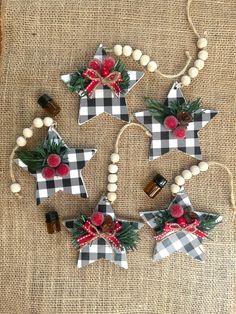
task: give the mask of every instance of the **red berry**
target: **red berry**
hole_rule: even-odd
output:
[[[172,115],[173,116],[167,116],[164,121],[164,125],[167,129],[171,129],[172,130],[176,128],[179,123],[176,117]]]
[[[180,140],[185,138],[186,136],[187,130],[186,128],[182,126],[178,126],[173,132],[173,135],[177,138],[175,139],[180,139]]]
[[[41,172],[43,177],[46,179],[52,179],[55,175],[55,169],[49,167],[45,167],[41,170],[43,171]]]
[[[181,205],[177,204],[172,204],[169,209],[170,213],[171,216],[175,218],[177,218],[181,217],[184,213],[183,207]]]
[[[93,59],[89,62],[88,67],[93,69],[94,70],[99,71],[101,67],[101,62],[100,60],[95,58],[96,59]]]
[[[181,218],[177,218],[177,223],[182,227],[186,227],[187,225],[186,219],[183,217],[179,217]]]
[[[56,174],[59,176],[64,177],[68,175],[70,171],[70,167],[66,164],[62,163],[57,167],[56,172]]]
[[[97,213],[93,213],[91,217],[91,220],[92,224],[96,225],[94,226],[98,226],[102,225],[103,221],[104,223],[104,217],[103,213],[99,212],[95,212]]]
[[[106,67],[110,70],[114,68],[115,63],[115,59],[113,57],[109,56],[108,56],[104,58],[103,63],[102,63],[104,67]]]
[[[102,67],[101,72],[101,76],[105,77],[109,75],[110,74],[110,70],[106,67]]]
[[[61,163],[61,159],[59,155],[55,154],[50,154],[47,159],[47,163],[49,167],[55,168]]]

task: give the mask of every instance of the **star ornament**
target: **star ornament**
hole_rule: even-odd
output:
[[[123,268],[128,269],[127,255],[127,251],[136,248],[136,243],[139,239],[137,232],[143,227],[143,224],[135,221],[129,221],[116,218],[110,202],[109,202],[105,196],[102,196],[91,216],[89,217],[82,215],[79,219],[67,220],[64,221],[64,225],[72,235],[73,239],[72,244],[79,250],[79,254],[77,266],[79,268],[86,266],[100,259],[108,260]]]
[[[183,188],[172,201],[168,209],[144,212],[139,214],[146,223],[157,232],[154,238],[156,242],[153,255],[153,260],[158,261],[171,255],[176,252],[181,252],[187,254],[197,261],[202,262],[206,261],[202,242],[205,237],[208,237],[208,232],[212,229],[219,223],[222,221],[222,217],[215,214],[210,214],[194,210],[188,196]],[[178,219],[171,216],[180,216]],[[179,211],[184,210],[184,214]]]
[[[106,113],[118,119],[129,122],[129,116],[125,98],[128,93],[141,78],[143,77],[144,73],[139,71],[135,71],[125,70],[126,79],[129,81],[124,89],[120,93],[120,88],[123,78],[120,74],[121,74],[123,66],[123,63],[119,69],[109,74],[109,69],[106,69],[107,73],[104,74],[100,72],[100,69],[96,71],[90,68],[83,68],[80,73],[76,72],[60,76],[62,80],[68,86],[71,91],[79,93],[80,97],[80,107],[79,120],[78,122],[80,125],[105,112]],[[93,69],[97,67],[97,63],[103,63],[107,55],[102,43],[98,48],[94,57]],[[85,86],[86,84],[87,93],[82,92]],[[84,83],[84,76],[88,79]],[[79,83],[82,82],[82,85]]]
[[[177,149],[197,159],[201,160],[202,158],[198,133],[203,127],[207,125],[210,120],[217,114],[217,111],[206,109],[200,108],[192,114],[192,118],[189,114],[187,114],[188,118],[190,117],[190,122],[188,122],[188,127],[183,129],[186,131],[185,138],[181,139],[177,139],[173,132],[165,127],[164,124],[159,122],[149,110],[144,111],[135,113],[134,115],[140,123],[144,125],[152,134],[149,156],[149,160],[154,160],[168,152],[174,149]],[[178,103],[186,103],[186,101],[179,86],[178,82],[175,82],[171,88],[163,107],[169,107],[173,106],[173,102]],[[186,115],[186,111],[181,113]]]
[[[15,160],[16,164],[17,164],[25,170],[30,172],[36,179],[36,201],[38,205],[59,191],[63,191],[74,195],[78,195],[83,198],[87,198],[88,196],[87,192],[81,172],[81,171],[85,166],[87,162],[91,159],[96,152],[96,149],[92,149],[70,148],[64,144],[67,149],[66,157],[68,166],[69,166],[69,171],[67,175],[62,177],[63,176],[56,175],[49,179],[45,179],[42,174],[42,170],[38,170],[34,171],[30,170],[28,166],[19,158]],[[48,130],[48,134],[43,144],[50,142],[50,143],[54,142],[57,143],[62,140],[62,139],[58,132],[51,126]]]

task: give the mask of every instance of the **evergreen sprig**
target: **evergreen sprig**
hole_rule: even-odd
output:
[[[200,224],[197,228],[200,230],[207,232],[208,232],[213,229],[216,225],[220,223],[222,221],[218,221],[219,216],[212,215],[208,214],[203,214],[199,217],[201,222]]]
[[[124,65],[121,61],[122,60],[117,60],[117,61],[114,67],[114,71],[116,71],[120,72],[122,77],[122,81],[118,83],[120,84],[119,85],[122,90],[121,94],[122,93],[123,93],[128,89],[130,82],[130,77],[126,69],[125,63]]]
[[[118,232],[116,234],[117,239],[119,240],[122,247],[126,249],[126,251],[137,249],[137,243],[140,239],[135,226],[132,222],[120,222],[122,226],[122,229]],[[74,226],[72,230],[72,243],[76,249],[80,249],[80,247],[77,241],[78,238],[83,236],[87,234],[87,233],[83,228],[84,223],[90,218],[85,215],[83,215],[74,222]]]
[[[188,113],[193,117],[194,113],[198,111],[200,108],[201,103],[201,99],[199,98],[196,99],[192,101],[183,101],[177,100],[171,101],[169,105],[166,104],[150,98],[145,98],[145,102],[147,106],[147,107],[151,114],[156,120],[162,124],[167,116],[173,115],[176,117],[179,112],[184,112]]]
[[[16,156],[20,159],[21,159],[23,163],[27,165],[30,172],[34,172],[38,170],[40,170],[47,165],[47,159],[49,155],[54,153],[60,156],[61,160],[64,164],[68,162],[67,157],[68,148],[67,148],[62,140],[56,141],[54,139],[50,140],[44,141],[37,146],[35,150],[22,150],[16,151]]]
[[[156,217],[155,217],[154,221],[156,224],[155,228],[154,229],[158,235],[162,233],[166,222],[174,222],[177,220],[171,216],[168,210],[161,210],[161,211],[156,213]]]

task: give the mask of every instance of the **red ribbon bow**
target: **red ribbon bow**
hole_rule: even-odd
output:
[[[97,71],[90,68],[89,68],[83,72],[83,76],[92,81],[87,85],[85,89],[88,93],[89,97],[94,93],[94,91],[100,84],[108,86],[109,88],[113,90],[114,94],[118,97],[120,93],[122,90],[119,85],[119,81],[120,83],[122,81],[122,77],[120,72],[116,71],[112,72],[108,75],[106,77],[102,77]]]
[[[84,223],[83,228],[87,233],[89,233],[81,237],[78,237],[76,241],[79,243],[80,247],[82,247],[99,238],[102,238],[112,244],[115,248],[119,250],[121,249],[121,245],[119,240],[115,237],[116,233],[122,229],[122,227],[118,221],[115,221],[114,228],[113,232],[107,233],[100,233],[98,229],[88,220]]]
[[[197,219],[195,219],[193,223],[188,225],[180,225],[177,223],[170,223],[166,222],[163,231],[163,233],[154,237],[155,239],[155,240],[159,241],[163,239],[165,237],[174,232],[181,231],[181,230],[186,231],[195,235],[200,238],[203,238],[207,236],[209,234],[205,232],[198,229],[197,227],[200,223],[201,222]]]

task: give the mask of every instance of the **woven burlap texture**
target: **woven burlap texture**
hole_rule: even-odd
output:
[[[5,314],[57,313],[144,314],[169,314],[192,313],[199,314],[234,313],[234,286],[235,264],[234,228],[229,201],[229,184],[226,171],[214,166],[207,172],[191,180],[186,187],[193,205],[199,210],[220,213],[225,221],[211,233],[211,239],[204,239],[207,260],[205,264],[198,263],[186,255],[178,253],[157,263],[152,262],[152,254],[154,246],[153,231],[146,225],[141,232],[139,250],[128,254],[129,270],[124,270],[107,261],[101,260],[80,270],[76,268],[78,254],[72,246],[70,236],[63,228],[61,234],[47,235],[44,215],[46,210],[55,208],[62,219],[75,217],[83,213],[89,214],[106,188],[109,158],[114,146],[116,135],[124,123],[107,115],[102,115],[80,127],[77,123],[79,99],[77,95],[71,94],[60,79],[60,75],[74,70],[78,64],[86,65],[101,42],[110,47],[116,43],[127,44],[140,49],[159,62],[161,72],[172,73],[179,71],[185,63],[184,51],[188,49],[194,58],[197,54],[195,38],[186,20],[185,10],[186,0],[173,1],[89,0],[4,0],[2,4],[2,50],[0,87],[1,107],[1,155],[0,268],[1,272],[0,313]],[[193,1],[192,15],[199,31],[207,29],[209,42],[209,58],[204,69],[190,87],[183,91],[188,100],[201,96],[205,107],[219,110],[219,114],[199,133],[204,160],[215,160],[225,164],[236,174],[235,84],[236,32],[235,19],[236,9],[235,0],[207,1]],[[8,169],[9,157],[17,136],[21,134],[23,128],[28,127],[35,116],[46,115],[36,102],[38,96],[45,91],[63,108],[57,119],[59,132],[70,147],[98,148],[98,152],[82,172],[88,189],[89,198],[85,200],[75,196],[59,193],[37,209],[35,202],[35,183],[33,177],[15,166],[17,179],[21,183],[24,197],[20,202],[9,190],[10,180]],[[120,146],[118,198],[113,207],[119,217],[139,219],[139,211],[159,209],[167,206],[171,199],[169,186],[175,175],[198,161],[177,151],[168,154],[152,162],[148,162],[149,139],[140,128],[130,127],[123,135]],[[173,82],[148,73],[130,93],[127,98],[130,114],[145,109],[143,98],[148,95],[163,100]],[[169,181],[168,186],[153,200],[149,199],[142,189],[156,171],[162,173]],[[38,130],[28,144],[34,146],[45,134],[46,130]],[[140,69],[139,65],[129,59],[123,59],[130,69]]]

